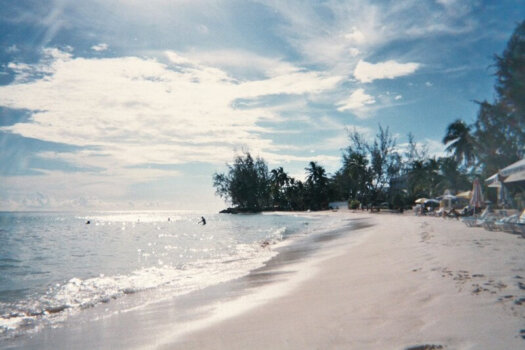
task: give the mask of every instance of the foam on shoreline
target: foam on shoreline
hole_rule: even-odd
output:
[[[265,254],[258,254],[258,259],[224,261],[220,264],[226,272],[231,270],[230,264],[250,264],[241,268],[234,268],[233,271],[244,271],[251,266],[250,270],[238,276],[225,276],[217,269],[218,276],[209,276],[208,281],[199,288],[161,299],[155,288],[114,300],[107,304],[97,303],[77,314],[71,314],[68,310],[68,319],[62,321],[55,327],[45,327],[28,339],[24,339],[11,343],[12,348],[54,348],[58,343],[62,347],[84,342],[88,347],[116,348],[151,347],[151,334],[155,334],[155,342],[165,338],[164,344],[171,342],[176,335],[199,329],[241,313],[267,300],[283,294],[292,288],[291,279],[299,281],[302,275],[291,271],[301,270],[296,267],[307,262],[306,258],[321,246],[315,240],[322,236],[326,238],[335,233],[337,235],[337,229],[348,225],[348,221],[337,218],[327,218],[314,214],[304,214],[309,217],[316,216],[322,218],[324,224],[322,229],[307,229],[283,240],[281,236],[285,233],[278,230],[271,236],[276,238],[268,242],[264,241],[259,249]],[[139,326],[128,339],[135,339],[131,342],[111,336],[127,329],[136,327],[133,320],[140,318],[142,323],[157,323],[147,335]],[[105,333],[105,337],[93,337],[89,335]],[[177,310],[167,314],[164,310]],[[186,278],[193,279],[190,274]]]

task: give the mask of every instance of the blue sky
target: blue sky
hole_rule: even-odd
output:
[[[517,0],[485,1],[466,0],[346,1],[282,1],[116,0],[52,1],[0,0],[0,210],[71,209],[218,209],[224,205],[212,189],[212,173],[225,170],[225,164],[244,149],[263,157],[271,167],[283,166],[288,173],[301,179],[308,161],[317,161],[333,174],[340,166],[341,150],[348,145],[347,130],[357,130],[372,139],[379,125],[388,126],[402,148],[410,132],[434,154],[443,153],[442,139],[447,125],[458,117],[472,123],[478,110],[474,101],[494,98],[493,54],[500,54],[517,23],[525,18],[525,3]]]

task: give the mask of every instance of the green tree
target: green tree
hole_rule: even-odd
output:
[[[451,189],[454,193],[471,188],[470,182],[467,175],[466,176],[466,171],[462,170],[460,164],[453,158],[445,157],[438,160],[439,165],[439,169],[441,176],[441,180],[439,184],[439,192],[443,194],[446,189]]]
[[[249,152],[243,156],[236,156],[233,165],[227,165],[228,169],[228,173],[215,173],[213,177],[213,185],[216,189],[216,193],[224,199],[231,202],[233,206],[237,207],[244,210],[259,211],[270,205],[270,179],[267,166],[262,158],[253,159]]]
[[[462,120],[457,120],[448,126],[443,142],[448,145],[447,151],[451,152],[457,162],[471,167],[472,170],[484,177],[491,175],[500,169],[524,157],[525,153],[525,20],[516,27],[502,55],[495,55],[496,79],[495,85],[496,95],[494,102],[483,101],[479,103],[479,110],[476,121],[471,125],[466,125]]]
[[[306,187],[309,205],[310,209],[314,210],[327,209],[329,202],[329,192],[328,179],[326,171],[323,167],[312,161],[309,163],[309,167],[305,168],[306,174],[307,175],[306,182]]]
[[[509,117],[503,105],[499,103],[491,104],[485,101],[481,103],[477,119],[474,124],[474,136],[476,140],[476,151],[479,164],[479,168],[483,176],[489,176],[508,165],[520,159],[521,157],[519,138],[515,129],[508,121]]]
[[[343,153],[343,166],[336,174],[335,180],[338,184],[337,188],[341,191],[339,196],[345,196],[345,199],[356,199],[365,204],[369,204],[386,200],[391,179],[400,175],[402,166],[401,157],[396,150],[396,141],[389,132],[389,128],[384,128],[379,124],[379,131],[372,143],[367,142],[362,134],[359,133],[355,130],[349,133],[350,144]]]
[[[459,163],[465,163],[468,165],[473,164],[475,157],[475,141],[471,134],[471,127],[465,124],[462,120],[458,119],[452,123],[447,128],[446,134],[442,142],[447,145],[446,151],[452,154],[455,160]]]
[[[276,206],[282,209],[286,209],[290,207],[289,199],[287,196],[287,188],[290,184],[290,177],[286,173],[282,167],[278,167],[278,168],[271,170],[270,178],[271,184],[271,193],[274,207]]]
[[[343,166],[336,174],[335,181],[338,186],[339,195],[339,199],[352,200],[357,200],[365,203],[370,191],[370,184],[372,179],[371,174],[368,168],[368,160],[365,155],[354,151],[348,148],[347,153],[343,154]]]
[[[521,155],[523,155],[525,144],[525,21],[522,21],[517,27],[510,38],[506,48],[501,56],[496,55],[495,60],[497,69],[496,76],[497,80],[495,86],[498,97],[497,101],[507,113],[507,123],[511,130],[509,130],[517,140],[519,145],[521,145]]]
[[[383,129],[381,125],[379,125],[379,131],[372,145],[367,145],[368,152],[370,153],[370,157],[371,171],[373,179],[371,183],[371,198],[372,202],[379,202],[384,201],[387,197],[386,191],[391,182],[394,177],[400,176],[401,169],[402,165],[401,161],[401,157],[395,149],[396,145],[396,141],[389,132],[389,128]]]
[[[289,205],[291,210],[306,210],[306,190],[303,182],[290,178],[290,184],[285,190],[287,201],[288,199]]]

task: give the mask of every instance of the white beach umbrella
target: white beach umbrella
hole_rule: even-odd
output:
[[[473,183],[472,196],[470,200],[470,205],[475,208],[479,208],[483,206],[483,196],[480,183],[478,179],[476,178]]]
[[[456,194],[456,197],[460,198],[469,199],[471,198],[472,191],[466,191]]]

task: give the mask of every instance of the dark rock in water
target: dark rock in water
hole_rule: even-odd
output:
[[[230,208],[232,207],[225,209],[220,211],[219,213],[231,214],[235,214],[248,213],[252,214],[262,212],[259,210],[260,211],[250,209],[240,208]]]

